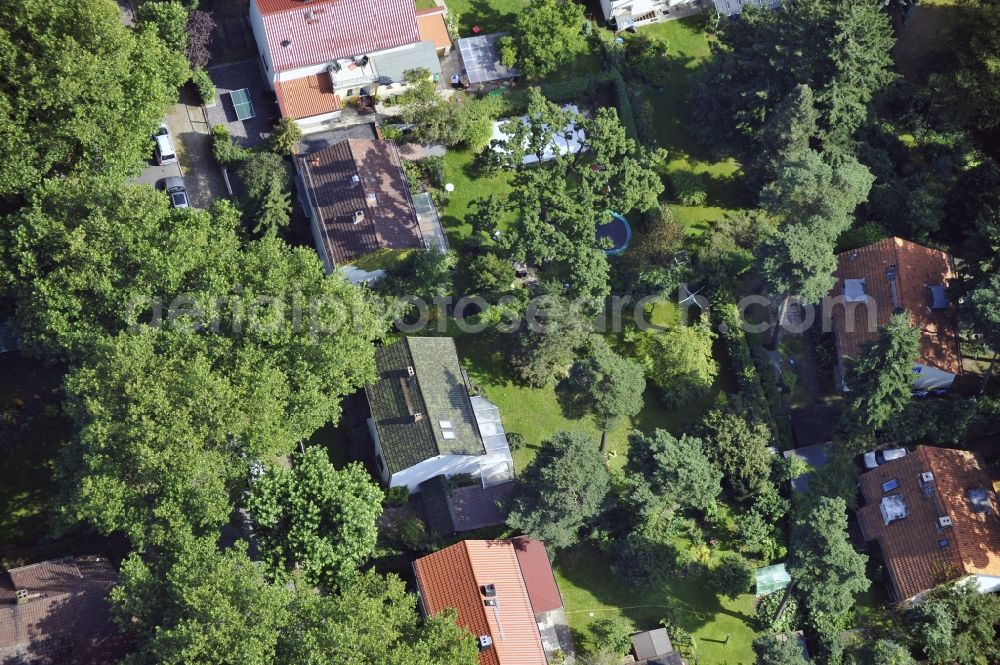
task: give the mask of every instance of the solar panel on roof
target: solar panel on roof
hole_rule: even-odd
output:
[[[894,478],[882,484],[882,488],[883,492],[888,492],[893,490],[899,487],[899,483],[897,479]]]
[[[501,64],[497,42],[504,33],[485,35],[463,38],[459,40],[459,48],[466,74],[470,83],[474,84],[510,78],[517,76],[518,72]]]

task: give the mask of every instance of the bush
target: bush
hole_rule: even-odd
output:
[[[425,525],[419,518],[411,517],[402,523],[399,534],[400,540],[405,547],[413,551],[421,551],[425,549],[428,541],[428,537]]]
[[[798,629],[801,621],[798,602],[794,594],[790,595],[780,617],[776,617],[776,613],[785,598],[786,590],[780,590],[763,597],[757,605],[755,613],[758,629],[762,632],[771,633],[792,631]]]
[[[621,75],[616,71],[612,79],[613,84],[616,97],[616,105],[620,121],[626,132],[629,137],[635,139],[639,139],[639,133],[637,127],[630,97],[629,96],[629,87]]]
[[[676,200],[686,206],[699,206],[704,204],[707,199],[707,193],[704,189],[701,178],[697,175],[687,171],[678,171],[669,176],[672,191]]]
[[[711,583],[716,592],[729,598],[734,599],[748,592],[754,581],[754,569],[744,557],[735,553],[726,553],[721,558],[716,568],[711,573]]]
[[[185,28],[187,35],[187,46],[185,50],[185,54],[192,68],[198,69],[206,67],[211,57],[211,36],[216,25],[211,13],[199,10],[192,10],[189,16]]]
[[[192,71],[191,80],[198,92],[202,105],[208,105],[214,103],[216,90],[214,84],[205,70],[200,68],[197,68]]]
[[[286,226],[290,222],[291,208],[291,171],[289,166],[281,156],[271,152],[251,152],[249,156],[240,166],[237,173],[245,188],[248,206],[246,212],[254,233],[275,234],[278,228]]]
[[[188,19],[188,11],[178,2],[171,1],[167,2],[143,2],[136,13],[140,24],[152,26],[161,40],[171,49],[180,53],[184,52],[187,46],[188,36],[186,30]]]
[[[252,153],[250,149],[242,148],[234,143],[225,125],[217,125],[212,128],[212,144],[213,156],[216,162],[221,166],[228,166],[236,164],[249,158]]]
[[[385,490],[384,494],[383,505],[388,506],[402,506],[408,502],[410,493],[408,487],[404,485],[402,486],[392,487]]]
[[[281,118],[270,138],[269,146],[272,151],[279,155],[286,156],[292,155],[298,142],[302,137],[302,131],[296,122],[289,118]]]
[[[588,627],[594,647],[593,651],[600,652],[607,651],[623,657],[631,647],[630,635],[632,631],[631,625],[620,617],[603,617],[595,620]]]

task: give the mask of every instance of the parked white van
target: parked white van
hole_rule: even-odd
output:
[[[171,135],[168,128],[165,124],[161,124],[155,136],[155,156],[157,164],[162,165],[176,163],[177,159],[176,153]]]

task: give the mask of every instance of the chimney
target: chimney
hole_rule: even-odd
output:
[[[23,589],[17,589],[15,593],[16,599],[16,604],[26,604],[29,600],[29,594],[27,590]]]
[[[423,419],[423,415],[421,412],[417,412],[412,415],[412,418],[414,423],[419,422]]]
[[[360,210],[354,211],[353,220],[353,224],[356,225],[361,223],[365,220],[364,212]]]
[[[373,207],[377,206],[377,195],[374,193],[368,193],[366,196],[366,202],[369,207]]]
[[[411,365],[407,367],[407,373],[409,377],[411,377],[415,376],[415,371],[414,367]]]

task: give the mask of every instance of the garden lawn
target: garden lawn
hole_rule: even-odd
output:
[[[482,34],[486,34],[510,29],[517,13],[529,4],[529,0],[445,0],[449,11],[459,15],[459,32],[462,37],[472,36],[472,26],[479,26]]]
[[[752,644],[755,635],[751,626],[753,610],[753,595],[746,594],[734,600],[718,597],[711,589],[708,578],[711,573],[685,578],[676,577],[657,587],[649,586],[640,588],[628,585],[608,571],[613,562],[592,546],[584,544],[558,554],[554,568],[568,620],[578,646],[585,647],[588,639],[587,626],[595,619],[607,616],[621,616],[631,622],[637,631],[659,628],[668,603],[678,604],[684,610],[680,619],[682,627],[691,632],[695,639],[695,651],[685,654],[690,662],[710,663],[714,665],[751,665],[755,661]]]
[[[450,193],[441,213],[442,224],[450,242],[457,246],[467,240],[471,233],[471,226],[464,220],[470,209],[470,202],[479,198],[484,198],[492,194],[505,198],[509,192],[508,175],[504,174],[487,177],[480,176],[474,164],[475,156],[470,150],[449,149],[444,158],[444,172],[445,182],[453,184],[455,189]]]
[[[652,107],[654,122],[654,137],[657,144],[668,151],[668,160],[664,170],[666,175],[680,171],[688,171],[699,176],[708,195],[706,203],[700,206],[671,205],[676,220],[692,234],[697,234],[707,229],[709,224],[723,216],[726,211],[744,208],[750,205],[740,183],[742,174],[738,163],[732,158],[719,160],[710,155],[695,139],[688,130],[687,99],[691,89],[692,78],[698,69],[711,55],[709,40],[699,27],[702,17],[696,17],[660,23],[641,29],[641,33],[661,41],[665,46],[669,59],[667,84],[660,90],[640,85],[638,92]],[[640,100],[634,111],[639,114]]]
[[[521,472],[534,457],[542,444],[559,430],[580,430],[592,435],[597,445],[601,434],[590,418],[570,419],[564,415],[557,399],[554,382],[539,388],[511,381],[503,354],[494,335],[464,335],[456,339],[459,356],[473,383],[479,386],[487,398],[498,405],[506,432],[519,432],[524,438],[525,446],[513,454],[516,472]],[[628,435],[634,430],[649,432],[659,429],[680,432],[720,399],[724,398],[723,392],[733,389],[734,381],[723,366],[711,393],[683,410],[671,411],[665,406],[656,387],[649,384],[644,394],[644,407],[637,416],[614,431],[608,433],[607,446],[611,466],[619,468],[625,464],[628,445]]]

